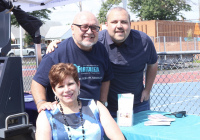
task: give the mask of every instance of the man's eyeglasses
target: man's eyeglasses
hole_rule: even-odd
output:
[[[178,111],[180,112],[176,112],[169,114],[164,114],[167,115],[173,115],[178,118],[182,118],[184,115],[186,118],[186,111]]]
[[[93,31],[97,32],[101,29],[99,28],[101,27],[93,25],[91,26],[85,25],[73,24],[71,25],[75,25],[79,27],[81,31],[85,32],[89,30],[90,27],[91,31],[92,31],[95,32]]]

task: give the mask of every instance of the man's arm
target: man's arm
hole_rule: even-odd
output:
[[[157,62],[154,64],[148,65],[147,67],[146,76],[145,83],[145,87],[142,93],[141,100],[141,102],[146,101],[148,100],[150,96],[150,92],[152,87],[157,73],[158,64]]]
[[[110,81],[104,81],[106,82],[102,82],[100,94],[100,101],[104,103],[105,102],[107,102],[108,90],[109,92]]]
[[[54,109],[53,104],[51,102],[47,102],[46,99],[46,92],[45,87],[40,84],[34,80],[32,80],[31,88],[31,92],[33,96],[36,106],[37,106],[38,112],[42,112],[41,111],[46,109],[51,110],[49,109]]]
[[[46,50],[46,54],[53,52],[55,49],[56,47],[57,49],[58,45],[61,41],[57,40],[52,41],[49,45],[48,45]]]

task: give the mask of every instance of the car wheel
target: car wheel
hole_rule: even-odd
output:
[[[45,50],[41,50],[42,55],[43,54],[46,54],[46,51]]]
[[[29,55],[30,56],[34,55],[34,52],[30,52]]]
[[[9,56],[10,57],[14,57],[15,56],[14,53],[10,53]]]

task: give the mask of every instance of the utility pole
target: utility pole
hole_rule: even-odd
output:
[[[127,0],[122,0],[123,4],[123,8],[126,9],[127,9]]]
[[[80,10],[81,13],[82,9],[82,1],[79,1],[79,5],[78,6]]]
[[[199,5],[199,22],[200,20],[200,0],[198,1],[199,3],[198,2]]]

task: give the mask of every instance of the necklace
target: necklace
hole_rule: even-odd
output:
[[[62,114],[63,118],[65,122],[65,124],[67,127],[69,138],[69,140],[72,140],[70,133],[70,130],[69,125],[65,116],[63,112],[63,108],[62,108],[61,104],[59,104],[60,106],[60,110]],[[78,110],[80,111],[80,116],[82,128],[83,140],[85,139],[85,135],[84,137],[85,132],[83,124],[83,120],[82,107]],[[78,97],[77,102],[78,100],[78,106],[80,106],[80,101]]]

